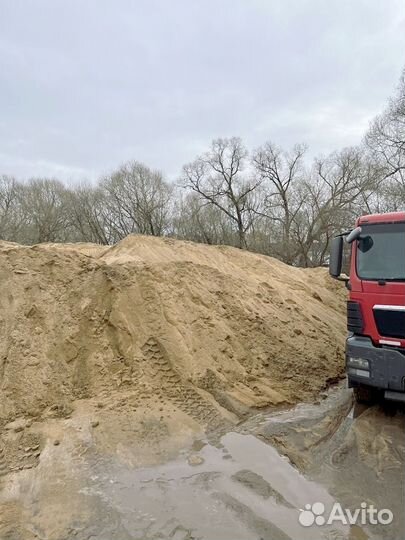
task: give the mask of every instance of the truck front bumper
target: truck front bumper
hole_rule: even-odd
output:
[[[347,339],[346,350],[346,364],[349,387],[364,385],[372,386],[380,389],[391,390],[397,392],[405,392],[405,350],[375,347],[370,338],[366,337],[353,335]]]

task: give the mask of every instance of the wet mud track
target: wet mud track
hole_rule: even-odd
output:
[[[396,405],[354,408],[349,390],[338,387],[318,404],[303,404],[291,410],[269,414],[260,413],[228,433],[218,433],[198,440],[178,454],[177,458],[153,467],[131,467],[118,457],[106,457],[90,445],[85,453],[75,446],[67,447],[62,456],[58,447],[46,447],[37,468],[17,473],[3,485],[0,495],[0,538],[10,540],[44,539],[49,540],[152,540],[156,539],[197,540],[360,539],[405,539],[404,497],[405,477],[405,415]],[[392,510],[394,518],[390,525],[346,524],[339,522],[305,527],[299,522],[300,510],[316,502],[324,504],[326,514],[336,501],[344,508],[355,510],[363,503]]]

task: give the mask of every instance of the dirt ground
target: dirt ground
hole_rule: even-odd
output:
[[[365,412],[357,419],[347,420],[351,406],[350,394],[339,387],[339,399],[326,393],[327,388],[344,377],[345,288],[329,279],[325,269],[298,270],[271,258],[226,247],[213,247],[167,239],[133,236],[110,248],[87,244],[22,246],[0,242],[0,277],[3,293],[0,298],[0,540],[131,539],[237,539],[300,538],[296,515],[308,489],[328,500],[347,500],[341,478],[354,478],[359,459],[364,475],[374,474],[379,481],[393,478],[393,496],[403,484],[398,471],[403,469],[402,416],[382,420],[380,412]],[[333,538],[348,538],[348,531],[332,531]],[[333,468],[325,456],[334,455]],[[293,491],[283,489],[292,482]],[[349,482],[347,490],[358,488]]]
[[[181,450],[172,446],[173,454],[158,463],[145,454],[136,442],[125,441],[115,454],[102,452],[99,432],[78,411],[69,419],[55,419],[46,423],[34,423],[29,430],[38,431],[48,441],[42,449],[38,465],[4,476],[0,496],[0,538],[10,540],[88,540],[156,540],[160,539],[193,540],[302,540],[340,539],[353,540],[403,538],[405,533],[404,502],[405,451],[404,414],[401,410],[386,410],[381,406],[358,410],[353,406],[351,392],[340,385],[323,396],[319,404],[305,404],[280,412],[261,412],[231,429],[193,435],[181,441]],[[305,528],[299,522],[300,511],[313,502],[322,502],[328,510],[337,501],[345,508],[356,509],[364,502],[393,510],[395,520],[388,526],[367,526],[334,524]],[[168,451],[169,437],[163,445]]]

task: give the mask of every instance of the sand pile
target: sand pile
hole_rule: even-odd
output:
[[[345,332],[344,287],[329,280],[325,269],[306,270],[291,268],[274,259],[228,247],[213,247],[168,239],[132,236],[110,248],[86,244],[22,246],[0,242],[0,427],[23,418],[67,417],[80,400],[93,400],[100,409],[109,410],[130,407],[135,411],[145,406],[163,412],[169,406],[201,425],[215,426],[225,419],[236,421],[253,407],[286,404],[314,398],[328,383],[340,377],[344,370],[343,349]],[[153,425],[144,428],[153,433]]]

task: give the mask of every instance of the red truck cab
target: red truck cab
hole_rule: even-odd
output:
[[[390,213],[361,216],[357,221],[355,229],[334,238],[332,242],[329,270],[332,277],[346,281],[350,293],[347,305],[348,327],[349,333],[346,344],[346,364],[349,387],[353,387],[357,401],[369,401],[378,393],[383,393],[385,398],[394,400],[405,401],[405,212]],[[350,276],[341,277],[343,245],[345,241],[351,244]]]

